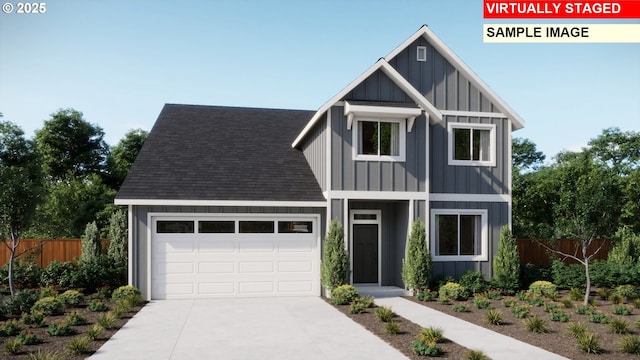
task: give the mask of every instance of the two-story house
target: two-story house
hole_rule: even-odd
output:
[[[525,122],[448,48],[428,27],[424,26],[315,111],[221,107],[217,106],[165,105],[116,198],[116,204],[129,206],[129,283],[139,287],[147,299],[212,297],[321,295],[320,264],[324,239],[330,219],[338,219],[344,227],[345,244],[351,257],[351,281],[355,284],[404,287],[400,271],[412,222],[420,218],[425,224],[436,275],[458,276],[471,268],[490,278],[492,256],[496,253],[500,228],[511,223],[511,132],[523,127]]]

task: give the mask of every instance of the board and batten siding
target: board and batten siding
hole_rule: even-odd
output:
[[[344,100],[386,102],[390,102],[414,104],[414,101],[388,77],[385,73],[380,70],[378,70],[371,74],[368,78],[358,85],[344,97]]]
[[[432,125],[430,129],[431,146],[430,163],[430,193],[484,194],[509,194],[509,173],[510,163],[507,143],[511,140],[508,131],[508,119],[500,118],[454,116],[445,116],[443,122]],[[448,164],[449,148],[448,124],[452,122],[457,123],[473,123],[496,124],[496,147],[495,151],[496,161],[496,166],[461,166]]]
[[[331,163],[332,169],[331,190],[358,191],[426,191],[426,120],[424,114],[416,118],[412,131],[406,133],[406,161],[354,161],[352,146],[352,130],[347,129],[347,122],[343,106],[335,106],[330,109],[331,113],[331,128],[332,132],[331,145]]]
[[[132,273],[132,284],[141,290],[143,297],[147,299],[148,279],[148,268],[150,259],[147,256],[149,250],[148,245],[148,236],[150,224],[148,224],[148,213],[155,213],[160,214],[164,213],[171,214],[181,213],[190,214],[194,216],[203,216],[219,214],[280,214],[321,215],[317,230],[321,235],[325,233],[326,214],[324,208],[291,207],[245,207],[211,206],[132,206],[132,230],[133,238],[132,245],[134,261],[133,262],[134,267]]]
[[[394,68],[430,102],[438,109],[463,111],[486,112],[497,112],[494,105],[462,74],[422,37],[421,37],[388,62]],[[427,61],[421,62],[416,60],[417,46],[427,46]]]
[[[496,253],[499,241],[501,227],[508,223],[510,215],[509,204],[504,202],[447,202],[434,201],[430,202],[430,209],[487,209],[488,223],[488,257],[489,261],[441,261],[433,262],[433,268],[432,272],[434,276],[442,275],[458,278],[469,270],[482,272],[486,279],[492,278],[492,260]]]
[[[311,130],[306,139],[302,149],[304,155],[320,187],[323,192],[327,190],[326,181],[327,158],[326,153],[326,139],[328,131],[326,129],[326,113]]]

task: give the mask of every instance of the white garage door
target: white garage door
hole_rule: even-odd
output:
[[[152,217],[151,258],[151,293],[153,299],[168,299],[265,296],[316,296],[320,295],[319,255],[317,218],[289,218],[285,217],[259,218],[245,216],[232,218],[212,217],[190,218],[172,218]]]

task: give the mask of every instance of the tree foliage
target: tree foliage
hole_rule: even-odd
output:
[[[420,220],[413,221],[411,233],[408,240],[408,244],[406,258],[402,260],[402,278],[405,285],[408,289],[412,290],[416,293],[427,288],[430,280],[432,264],[432,259],[426,241],[426,233],[424,223]]]
[[[80,262],[89,262],[93,260],[99,256],[101,252],[101,241],[99,231],[97,226],[95,222],[92,222],[88,224],[87,223],[85,231],[81,239],[81,251]]]
[[[493,270],[494,278],[493,280],[496,286],[509,293],[515,292],[519,287],[520,260],[516,242],[511,233],[510,229],[505,224],[501,230],[497,253],[493,260]]]
[[[336,218],[330,222],[329,231],[325,239],[323,259],[321,265],[321,279],[322,285],[331,290],[341,285],[348,283],[349,270],[350,266],[348,255],[344,243],[343,228],[340,222]]]
[[[127,264],[128,260],[128,250],[127,218],[126,211],[122,209],[119,209],[112,213],[109,224],[108,238],[109,240],[108,254],[109,256],[117,266],[123,266]]]
[[[15,293],[13,278],[13,266],[15,258],[20,255],[16,253],[22,234],[30,226],[37,204],[40,200],[42,185],[42,180],[38,157],[32,142],[25,139],[23,130],[13,123],[6,121],[0,121],[0,238],[8,249],[10,253],[8,278],[11,295]]]
[[[111,150],[111,154],[113,162],[112,172],[112,176],[114,180],[114,186],[119,187],[122,183],[148,135],[147,131],[140,129],[135,129],[127,132],[124,136]]]

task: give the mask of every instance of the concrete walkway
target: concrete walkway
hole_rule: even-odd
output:
[[[495,332],[413,302],[399,297],[392,297],[388,298],[375,298],[375,304],[383,306],[389,306],[399,315],[423,327],[441,327],[444,331],[444,336],[452,341],[470,349],[481,350],[493,360],[531,359],[542,360],[557,360],[566,358],[507,336]]]
[[[318,297],[299,297],[295,298],[266,298],[152,301],[143,308],[90,358],[94,360],[105,359],[131,360],[150,359],[156,360],[199,359],[296,359],[315,360],[338,359],[386,360],[407,359],[404,355],[347,317]]]

